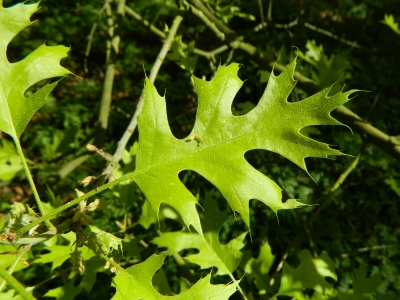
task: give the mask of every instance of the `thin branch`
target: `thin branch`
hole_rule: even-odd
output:
[[[54,217],[58,214],[87,199],[101,192],[118,184],[127,180],[134,180],[136,176],[136,172],[132,172],[122,176],[114,181],[108,183],[100,186],[85,194],[53,210],[47,214],[39,218],[20,229],[16,233],[16,241],[29,231],[31,229],[37,225],[50,219]]]
[[[107,16],[108,31],[109,37],[107,41],[106,62],[106,72],[104,80],[103,89],[100,106],[99,119],[98,117],[99,125],[96,132],[96,144],[101,146],[104,141],[105,133],[107,129],[111,103],[112,99],[112,93],[115,74],[115,64],[119,50],[120,37],[123,20],[125,12],[125,0],[118,0],[117,5],[117,14],[116,21],[113,20],[111,7],[108,2],[105,9]]]
[[[317,32],[323,34],[340,42],[355,48],[363,49],[361,48],[364,48],[355,42],[352,42],[342,38],[328,31],[317,27],[306,22],[305,21],[304,26],[307,28]]]
[[[189,0],[189,1],[192,5],[198,9],[203,12],[203,13],[211,22],[215,24],[217,28],[225,34],[230,39],[234,37],[235,36],[235,32],[222,23],[218,18],[216,18],[200,0]]]
[[[224,32],[222,32],[214,22],[210,21],[210,20],[203,12],[192,5],[189,5],[189,10],[196,16],[201,19],[206,26],[210,28],[221,41],[223,41],[225,40],[225,36]]]
[[[90,32],[87,39],[88,39],[88,42],[87,47],[85,52],[84,63],[84,69],[85,73],[88,73],[87,61],[90,54],[91,48],[92,43],[94,34],[97,28],[98,22],[98,21],[106,8],[109,5],[107,1],[106,1],[98,13],[97,19],[93,24]]]
[[[298,25],[298,19],[295,19],[295,20],[291,22],[286,24],[282,24],[274,23],[273,26],[277,28],[284,29],[288,29],[297,25]],[[258,32],[264,28],[268,26],[267,22],[263,21],[265,22],[262,22],[252,29],[253,32]]]
[[[377,245],[375,246],[369,247],[365,247],[352,250],[344,252],[338,253],[333,253],[332,255],[348,256],[349,255],[353,253],[357,253],[364,252],[381,250],[386,249],[400,248],[400,245]]]
[[[163,39],[167,38],[166,37],[165,33],[157,28],[152,24],[151,24],[132,9],[129,6],[125,6],[125,10],[127,14],[134,18],[134,19],[140,23],[144,26],[148,28],[154,33],[158,36]]]
[[[118,147],[113,156],[113,162],[108,164],[106,168],[101,175],[104,178],[108,178],[112,173],[118,164],[122,157],[122,154],[129,140],[137,126],[137,117],[141,114],[144,103],[144,98],[145,94],[143,89],[137,105],[136,110],[129,124],[122,137],[118,143]],[[182,14],[182,10],[180,10],[178,15],[176,16],[166,39],[150,72],[149,79],[153,84],[162,64],[170,48],[179,27],[183,19]]]
[[[165,39],[166,37],[165,33],[160,30],[153,25],[137,13],[134,10],[127,6],[125,6],[126,13],[131,16],[135,20],[141,24],[162,39]],[[209,60],[212,55],[213,51],[209,52],[196,48],[193,51],[193,53],[207,58]],[[223,51],[216,53],[218,54],[227,50],[230,48],[224,45],[223,46],[219,48],[225,47]],[[187,44],[183,43],[182,42],[183,49],[187,48]]]
[[[272,20],[272,8],[273,0],[269,0],[269,3],[267,16],[267,20],[270,21]]]
[[[152,21],[150,26],[155,24],[155,23],[158,19],[160,15],[166,4],[166,0],[164,0],[164,1],[159,9],[156,14]]]

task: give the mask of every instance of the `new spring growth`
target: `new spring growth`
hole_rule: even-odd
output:
[[[87,144],[86,147],[88,151],[95,152],[102,157],[107,161],[109,162],[113,162],[113,157],[112,155],[108,153],[103,151],[102,149],[98,149],[96,146],[89,144]]]

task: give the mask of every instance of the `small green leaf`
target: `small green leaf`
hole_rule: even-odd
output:
[[[210,282],[211,274],[209,274],[195,283],[190,289],[178,295],[172,296],[165,296],[158,293],[154,288],[152,284],[152,279],[157,270],[161,267],[167,254],[163,254],[159,255],[153,255],[142,263],[130,267],[116,276],[113,281],[113,285],[118,290],[112,300],[136,299],[157,300],[169,299],[174,300],[201,299],[208,299],[221,300],[228,299],[236,290],[238,282],[227,285],[211,285]]]
[[[348,291],[344,292],[339,291],[338,293],[339,299],[345,300],[372,299],[372,294],[383,282],[380,277],[382,276],[379,273],[369,278],[366,277],[367,273],[364,265],[361,265],[359,269],[355,269],[354,272],[353,285],[353,289],[349,289]]]
[[[182,69],[190,71],[195,69],[196,64],[198,59],[198,55],[192,55],[192,53],[194,49],[194,41],[190,43],[186,49],[183,49],[182,38],[181,34],[175,37],[173,42],[171,46],[171,53],[167,54],[167,58],[173,61],[181,67]]]
[[[75,281],[79,278],[75,277],[74,279],[70,280],[67,281],[65,285],[50,290],[43,296],[46,297],[54,297],[58,300],[73,300],[76,296],[82,292],[82,288],[78,286],[75,286]]]
[[[400,33],[399,24],[394,20],[394,16],[390,14],[390,15],[385,14],[384,19],[382,22],[384,24],[390,27],[396,34],[400,35]]]
[[[219,211],[214,200],[208,195],[206,195],[203,206],[205,211],[202,223],[204,233],[203,237],[197,233],[192,233],[180,231],[178,232],[168,232],[159,237],[154,238],[151,242],[156,244],[160,247],[167,247],[172,253],[176,253],[182,250],[193,248],[198,249],[199,253],[185,256],[185,259],[200,266],[201,269],[206,269],[212,267],[218,267],[216,275],[222,275],[231,274],[237,268],[242,256],[240,249],[244,246],[243,242],[246,232],[235,238],[225,245],[220,244],[219,239],[219,232],[226,219],[228,213]]]
[[[308,288],[313,289],[323,295],[331,295],[335,292],[333,286],[326,281],[324,277],[330,277],[337,281],[337,276],[335,272],[335,264],[325,251],[317,258],[313,258],[311,254],[308,250],[304,250],[299,253],[300,264],[297,268],[293,269],[286,263],[283,264],[281,283],[278,293],[274,296],[282,295],[294,297],[298,300],[307,300],[308,298],[303,293],[303,289]]]
[[[255,282],[258,288],[261,295],[266,293],[270,286],[270,279],[269,272],[274,260],[274,256],[271,251],[270,245],[266,241],[265,244],[261,247],[259,255],[257,259],[251,258],[247,263],[245,269],[246,273],[249,274],[255,278]]]
[[[66,260],[70,259],[71,253],[73,250],[72,246],[76,239],[75,233],[70,232],[67,234],[62,234],[62,238],[69,242],[67,244],[61,245],[55,243],[58,241],[58,237],[56,236],[43,243],[46,245],[46,249],[49,253],[41,254],[38,258],[33,261],[33,263],[38,264],[42,264],[51,263],[51,271],[62,265]]]
[[[69,48],[62,46],[49,47],[43,44],[23,60],[15,63],[9,63],[6,53],[7,51],[7,46],[16,35],[22,30],[32,24],[30,17],[37,10],[39,3],[31,4],[25,4],[21,3],[5,9],[1,0],[0,3],[0,68],[1,72],[0,83],[0,130],[12,136],[14,140],[18,140],[30,120],[35,113],[46,101],[48,95],[54,88],[57,85],[58,81],[46,85],[38,91],[27,98],[23,97],[26,90],[38,82],[46,79],[65,76],[71,73],[60,65],[60,60],[68,55]]]

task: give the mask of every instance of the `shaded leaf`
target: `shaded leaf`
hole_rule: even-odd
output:
[[[311,254],[308,250],[304,250],[299,253],[300,264],[297,268],[293,269],[286,263],[283,264],[283,268],[280,287],[276,296],[281,295],[290,296],[294,297],[298,300],[308,299],[308,297],[303,294],[303,289],[308,288],[312,289],[323,295],[331,295],[335,292],[333,286],[326,281],[324,277],[330,277],[337,281],[337,276],[335,272],[335,264],[325,251],[317,258],[313,258]]]
[[[190,289],[178,295],[172,296],[165,296],[158,293],[152,285],[152,279],[157,270],[161,267],[167,254],[162,254],[160,255],[153,255],[142,263],[130,267],[116,276],[113,281],[113,285],[118,290],[112,300],[127,299],[144,299],[148,300],[157,299],[180,299],[184,300],[189,299],[207,299],[222,300],[227,299],[236,291],[237,283],[226,285],[210,285],[210,274],[196,282]]]
[[[273,263],[275,256],[272,254],[270,245],[266,242],[260,249],[260,253],[257,259],[251,258],[247,263],[245,269],[246,273],[249,274],[255,278],[255,282],[260,294],[265,294],[268,289],[269,289],[270,285],[269,281],[270,281],[269,271]]]
[[[355,269],[354,272],[353,285],[353,289],[349,289],[348,291],[344,292],[338,291],[338,299],[348,300],[365,299],[373,299],[372,294],[383,282],[379,273],[369,278],[366,277],[367,273],[364,265],[361,265],[359,269]]]
[[[77,278],[72,279],[74,280],[68,280],[66,284],[63,286],[58,287],[54,289],[50,289],[44,296],[45,297],[54,297],[58,300],[73,300],[76,296],[82,292],[82,288],[78,286],[75,286],[75,282]]]
[[[220,244],[219,239],[219,232],[226,219],[228,213],[219,211],[214,200],[208,194],[204,201],[204,208],[205,212],[202,222],[204,237],[197,233],[192,233],[180,231],[178,232],[168,232],[159,237],[154,238],[151,242],[156,244],[160,247],[167,247],[173,253],[180,252],[181,250],[194,248],[199,250],[199,253],[185,256],[185,259],[200,266],[201,269],[206,269],[212,267],[218,267],[216,275],[222,275],[231,274],[237,267],[240,262],[242,255],[240,249],[244,246],[243,239],[247,233],[242,233],[241,235],[230,241],[225,245]]]
[[[185,50],[183,47],[182,41],[182,37],[183,36],[179,35],[175,37],[173,42],[171,46],[171,51],[168,55],[167,53],[167,58],[173,61],[177,64],[183,69],[185,70],[192,71],[194,70],[198,59],[198,56],[192,54],[194,49],[194,41],[189,44]]]
[[[66,260],[70,259],[71,253],[73,250],[72,246],[75,241],[75,232],[70,232],[67,234],[62,234],[62,238],[67,240],[69,244],[63,245],[57,244],[58,237],[56,236],[43,243],[46,245],[46,250],[50,252],[42,254],[38,258],[33,261],[33,263],[38,264],[42,264],[51,263],[51,271],[62,265]]]

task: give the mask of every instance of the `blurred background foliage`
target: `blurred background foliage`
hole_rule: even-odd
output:
[[[324,88],[337,81],[333,91],[353,88],[364,90],[346,106],[379,129],[392,136],[400,135],[400,99],[399,68],[400,37],[397,25],[400,20],[400,6],[397,0],[344,0],[326,1],[304,0],[262,0],[240,1],[208,0],[203,2],[218,18],[250,43],[284,66],[297,54],[299,58],[298,71]],[[64,203],[74,198],[78,181],[88,176],[100,174],[107,164],[101,157],[86,152],[85,144],[96,142],[96,130],[105,73],[107,25],[104,13],[99,17],[104,1],[65,1],[43,0],[33,19],[37,21],[14,39],[8,49],[9,62],[14,62],[23,58],[41,44],[71,46],[71,51],[62,64],[75,74],[62,80],[45,105],[34,117],[22,137],[21,141],[40,193],[45,201],[53,203],[56,198]],[[370,142],[363,153],[357,167],[332,196],[334,201],[322,212],[310,231],[311,245],[305,234],[291,249],[287,261],[292,266],[298,266],[297,252],[310,246],[318,253],[325,250],[335,262],[338,275],[337,286],[344,290],[350,288],[353,270],[366,265],[367,276],[381,274],[383,282],[373,295],[397,300],[400,292],[400,206],[400,163]],[[160,95],[165,93],[170,127],[177,138],[186,137],[194,124],[197,102],[190,80],[191,70],[195,76],[211,80],[216,66],[234,61],[243,64],[239,76],[246,81],[235,99],[232,110],[234,114],[244,114],[256,105],[267,83],[271,69],[262,69],[241,52],[228,50],[216,55],[214,63],[193,53],[194,47],[210,52],[223,44],[200,20],[187,13],[184,19],[167,60],[163,64],[155,82]],[[246,158],[253,166],[276,181],[284,189],[284,197],[301,199],[304,203],[315,204],[328,195],[328,191],[358,153],[363,139],[344,126],[305,128],[304,134],[336,146],[348,155],[329,160],[307,158],[310,176],[286,159],[274,153],[253,150],[247,153]],[[127,14],[123,20],[121,38],[117,59],[109,123],[102,150],[113,153],[134,112],[143,87],[145,73],[149,73],[164,41]],[[168,207],[162,207],[159,224],[156,218],[150,223],[143,216],[151,213],[139,189],[133,183],[122,185],[101,195],[107,200],[107,209],[92,215],[97,227],[124,238],[125,258],[119,258],[124,267],[145,259],[156,251],[156,246],[148,242],[162,231],[180,230],[181,226],[175,212]],[[271,209],[256,201],[250,203],[252,231],[243,250],[257,257],[261,245],[268,241],[275,255],[283,252],[300,229],[314,206],[295,211],[279,212],[279,223]],[[5,223],[10,205],[14,202],[33,203],[31,192],[9,137],[3,134],[0,140],[0,225]],[[54,269],[48,264],[35,264],[14,274],[24,285],[35,286],[35,295],[40,298],[50,289],[57,298],[57,288],[71,281],[70,265],[66,259]],[[126,4],[160,30],[166,32],[179,8],[173,0],[134,0]],[[109,299],[113,291],[109,288],[112,275],[95,258],[88,258],[93,266],[93,289],[76,289],[75,299]],[[228,208],[220,193],[206,180],[192,171],[184,171],[179,176],[191,192],[198,195],[201,203],[206,191],[212,192],[221,210]],[[231,213],[219,234],[223,244],[247,230],[241,218]],[[136,131],[128,146],[120,167],[114,176],[134,170],[135,142],[138,136]],[[170,258],[163,269],[173,290],[178,293],[177,264]],[[47,244],[33,248],[32,257],[51,253],[53,245]],[[85,72],[85,54],[93,23],[97,23]],[[299,101],[308,94],[297,86],[288,101]],[[250,276],[242,279],[243,290],[256,290]],[[19,1],[4,0],[5,8]],[[25,93],[32,93],[43,83],[39,83]],[[182,41],[190,46],[183,51]],[[64,247],[68,248],[70,241],[64,240]],[[264,21],[265,25],[254,28]]]

